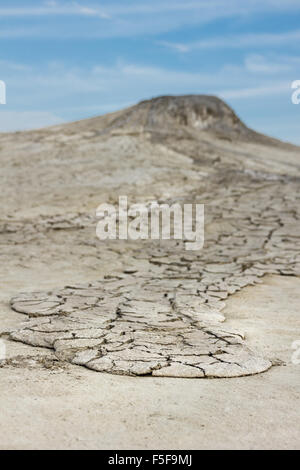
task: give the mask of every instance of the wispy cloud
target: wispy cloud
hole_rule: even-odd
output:
[[[227,0],[224,8],[224,0],[199,0],[195,1],[169,0],[138,0],[127,2],[123,0],[104,0],[98,3],[94,0],[88,1],[48,1],[37,7],[30,4],[20,6],[19,2],[14,7],[14,0],[7,5],[0,7],[0,20],[4,19],[12,23],[9,28],[5,24],[6,32],[2,28],[1,38],[30,37],[43,37],[70,38],[74,37],[89,38],[129,37],[139,35],[153,35],[178,30],[187,26],[199,25],[223,19],[236,18],[244,18],[267,13],[295,12],[300,11],[300,0],[267,0],[263,1],[255,0],[248,0],[244,3],[240,0]],[[244,44],[238,44],[235,37],[226,38],[221,37],[187,44],[165,42],[164,45],[182,52],[199,48],[240,47]],[[279,40],[276,35],[270,35],[266,34],[257,39],[255,35],[242,36],[241,39],[247,43],[253,44],[260,39],[271,44]],[[70,16],[70,21],[61,28],[54,22],[56,18]],[[38,17],[43,24],[41,28],[33,27],[32,21],[36,21]],[[21,18],[25,21],[21,28],[13,22]],[[299,39],[299,35],[286,36],[286,41]],[[106,20],[101,22],[101,28],[95,19]],[[82,20],[79,27],[78,20]]]
[[[175,50],[179,52],[188,52],[196,50],[217,49],[241,49],[249,47],[258,47],[273,46],[290,45],[300,40],[300,29],[283,33],[270,33],[248,34],[231,36],[221,37],[215,37],[208,39],[201,40],[188,43],[175,43],[164,41],[157,42],[161,45]]]
[[[98,7],[91,7],[83,6],[75,2],[62,4],[54,1],[48,1],[50,2],[45,2],[43,6],[39,7],[33,7],[29,5],[24,7],[4,7],[0,8],[0,18],[19,17],[31,17],[54,16],[86,16],[102,18],[106,19],[110,17],[108,14]]]
[[[259,97],[274,96],[283,94],[286,95],[290,90],[290,80],[283,81],[285,82],[270,83],[264,86],[259,86],[251,88],[246,88],[232,89],[221,91],[217,94],[222,98],[226,100],[229,99],[235,100],[238,99],[246,99],[255,97]]]
[[[185,44],[173,42],[165,41],[157,41],[156,43],[167,48],[172,49],[178,52],[183,53],[190,52],[188,51],[192,50],[192,45],[190,44]]]
[[[300,66],[300,57],[280,56],[273,57],[269,59],[261,55],[255,54],[251,54],[245,58],[245,68],[250,72],[256,74],[280,74],[288,72],[295,71],[295,68]]]
[[[33,27],[29,26],[31,27],[19,27],[1,28],[0,31],[0,38],[3,39],[9,39],[34,38],[41,37],[45,36],[45,29],[41,27]]]
[[[49,0],[44,2],[41,7],[35,7],[28,3],[24,7],[16,6],[11,6],[11,1],[9,7],[4,7],[0,8],[0,16],[37,16],[57,14],[69,14],[106,15],[114,14],[121,16],[138,15],[168,12],[194,12],[199,11],[203,14],[205,19],[212,16],[216,18],[231,15],[242,15],[273,10],[274,12],[281,11],[300,10],[299,0],[285,0],[284,2],[277,0],[266,0],[263,2],[256,0],[248,0],[246,3],[239,0],[227,0],[225,9],[224,7],[224,0],[199,0],[195,1],[171,0],[140,0],[125,2],[122,0],[113,2],[111,1],[103,0],[100,7],[96,5],[96,1],[85,2],[85,6],[79,1],[61,1]]]

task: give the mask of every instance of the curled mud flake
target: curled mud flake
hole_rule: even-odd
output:
[[[56,295],[46,294],[40,293],[36,293],[31,296],[27,294],[21,294],[20,297],[16,297],[11,300],[11,305],[12,309],[18,312],[27,314],[32,317],[44,316],[53,315],[57,314],[57,310],[63,303],[62,299]]]

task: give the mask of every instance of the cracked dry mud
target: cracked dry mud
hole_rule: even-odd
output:
[[[207,205],[208,220],[205,248],[200,252],[185,251],[183,247],[175,241],[158,245],[149,241],[132,252],[131,267],[124,273],[110,274],[97,282],[84,285],[70,286],[51,292],[22,294],[12,299],[12,308],[31,317],[22,329],[12,333],[11,338],[36,346],[53,348],[58,358],[96,370],[120,374],[189,377],[233,377],[257,373],[268,369],[272,363],[248,349],[241,333],[227,330],[221,312],[226,298],[243,287],[256,282],[266,273],[276,273],[286,275],[300,274],[300,236],[295,228],[299,219],[297,186],[288,186],[294,190],[285,194],[285,184],[278,183],[255,183],[251,192],[237,186],[225,195],[221,189],[216,197],[223,201],[221,207],[216,202]],[[134,264],[142,259],[148,268],[143,271]],[[222,233],[217,233],[217,226],[222,226]],[[202,199],[207,199],[209,195],[203,194]],[[249,202],[255,193],[255,200]]]
[[[222,312],[226,298],[246,286],[257,283],[264,274],[300,275],[299,199],[300,195],[299,170],[285,156],[299,151],[275,142],[242,127],[242,139],[252,141],[246,144],[235,135],[231,135],[227,123],[221,135],[219,123],[216,131],[198,131],[193,123],[175,125],[172,119],[165,128],[165,136],[156,128],[152,113],[143,129],[133,127],[145,111],[143,102],[137,113],[118,114],[112,124],[99,121],[100,135],[92,133],[93,144],[86,144],[85,122],[39,134],[39,140],[50,141],[52,131],[59,139],[73,132],[75,140],[84,131],[78,152],[86,154],[97,146],[109,171],[100,177],[102,196],[97,202],[117,202],[117,196],[128,193],[133,202],[150,201],[158,197],[160,202],[205,203],[205,245],[201,251],[186,251],[183,242],[127,241],[98,242],[95,237],[96,219],[86,203],[71,213],[62,212],[58,215],[45,215],[5,218],[0,226],[0,232],[8,251],[14,256],[19,245],[28,247],[28,263],[34,255],[51,264],[51,244],[48,254],[39,247],[45,240],[52,238],[58,246],[64,237],[65,259],[82,259],[87,255],[99,265],[99,280],[84,284],[70,285],[50,291],[18,294],[11,301],[12,309],[29,317],[20,328],[11,332],[10,339],[32,345],[53,349],[57,358],[98,371],[119,374],[182,377],[235,377],[259,373],[268,370],[272,364],[272,358],[264,358],[247,347],[247,342],[241,332],[228,330]],[[174,131],[184,133],[174,145]],[[117,156],[123,153],[129,155],[117,165]],[[175,111],[182,114],[182,108],[174,100]],[[31,143],[37,136],[28,134]],[[74,202],[78,194],[68,197]],[[225,136],[234,142],[224,142]],[[61,152],[75,151],[72,147]],[[76,170],[80,179],[81,167]],[[56,179],[50,172],[49,180]],[[142,153],[146,161],[139,160]],[[35,245],[35,255],[30,253]],[[127,185],[134,180],[132,187]]]

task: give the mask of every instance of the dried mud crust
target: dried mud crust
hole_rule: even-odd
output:
[[[70,285],[52,292],[21,294],[11,300],[11,308],[30,317],[19,330],[11,333],[11,339],[36,346],[41,346],[54,349],[57,358],[95,370],[118,374],[182,377],[234,377],[260,373],[271,367],[271,361],[248,349],[241,333],[227,330],[221,313],[225,299],[245,286],[255,283],[265,274],[300,275],[299,196],[299,185],[292,182],[286,183],[278,181],[253,181],[249,176],[248,187],[237,183],[235,187],[225,187],[214,189],[214,198],[208,193],[202,195],[201,201],[206,203],[206,216],[205,245],[202,251],[185,251],[182,241],[160,244],[149,241],[143,244],[127,245],[126,257],[132,261],[123,272],[110,273],[98,281],[84,285]],[[78,215],[75,227],[91,223],[88,217]],[[63,228],[71,223],[66,216],[65,221],[59,221]],[[52,223],[47,221],[47,230],[51,230]]]

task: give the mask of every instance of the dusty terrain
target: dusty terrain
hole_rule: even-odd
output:
[[[68,125],[24,133],[0,135],[1,187],[2,191],[0,233],[2,263],[0,268],[1,290],[0,332],[7,349],[7,359],[1,363],[1,448],[299,448],[299,366],[292,362],[292,343],[300,338],[299,308],[300,240],[299,233],[300,149],[250,131],[224,103],[212,97],[168,97],[142,103],[125,111]],[[181,241],[99,241],[96,237],[95,209],[102,202],[117,203],[119,195],[128,195],[130,202],[200,202],[205,204],[205,246],[200,252],[186,251]]]

